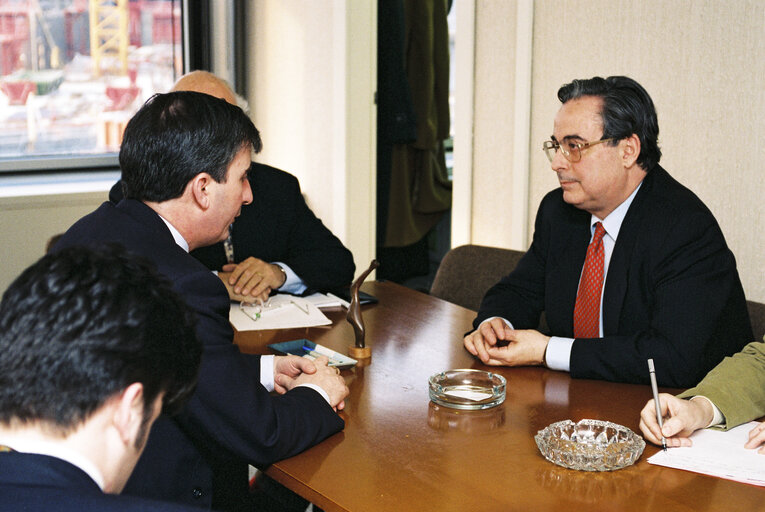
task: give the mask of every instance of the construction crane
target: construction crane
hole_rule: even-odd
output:
[[[128,73],[128,0],[90,0],[89,9],[90,39],[91,57],[93,61],[94,76],[100,77],[105,68],[123,75]]]

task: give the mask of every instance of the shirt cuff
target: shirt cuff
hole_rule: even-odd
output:
[[[260,357],[260,383],[270,392],[274,390],[274,355],[264,355]]]
[[[724,416],[720,410],[711,400],[706,397],[702,395],[698,395],[690,398],[692,400],[697,399],[701,399],[705,400],[712,406],[713,412],[713,417],[709,424],[704,428],[708,428],[714,426],[723,426],[726,421]]]
[[[545,355],[545,363],[548,368],[555,370],[570,372],[570,357],[572,346],[574,342],[574,338],[567,338],[552,336],[548,343]]]
[[[487,322],[488,322],[496,318],[500,318],[509,328],[514,329],[513,325],[507,320],[501,317],[495,316],[488,318],[481,322],[476,330],[480,329],[480,326]]]
[[[307,387],[313,389],[319,393],[325,400],[331,407],[331,404],[329,396],[325,390],[319,386],[315,384],[309,383],[303,383],[305,384],[300,384],[295,387]]]
[[[286,276],[286,280],[278,290],[280,291],[298,295],[302,294],[307,288],[307,286],[297,274],[287,265],[281,262],[273,262],[271,263],[281,267],[284,271]]]

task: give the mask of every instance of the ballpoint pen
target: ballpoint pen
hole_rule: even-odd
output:
[[[334,358],[328,354],[322,353],[312,348],[307,346],[302,346],[303,350],[305,351],[307,355],[311,356],[313,358],[324,357],[328,357],[328,366],[337,366],[343,363]]]
[[[653,359],[647,359],[653,395],[655,404],[657,419],[660,429],[664,428],[663,427],[661,410],[656,379],[655,375],[655,371]],[[662,446],[664,451],[667,451],[666,439],[662,434]]]

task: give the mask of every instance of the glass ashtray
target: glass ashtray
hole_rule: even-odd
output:
[[[567,420],[554,423],[539,432],[534,438],[540,451],[548,461],[567,468],[586,471],[611,471],[621,469],[635,463],[645,449],[645,440],[631,430],[621,425],[605,421],[589,419],[582,419],[577,423]]]
[[[432,375],[429,379],[429,397],[435,403],[447,407],[465,410],[477,410],[491,408],[504,402],[506,394],[506,379],[500,375],[482,370],[466,369],[454,369]]]

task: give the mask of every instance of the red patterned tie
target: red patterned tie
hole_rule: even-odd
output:
[[[574,338],[599,338],[599,324],[601,293],[604,279],[604,251],[602,239],[606,231],[599,221],[595,226],[594,236],[588,247],[582,275],[576,299],[574,314]]]

